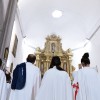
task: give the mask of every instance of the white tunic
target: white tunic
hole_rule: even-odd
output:
[[[76,100],[100,100],[100,79],[99,75],[95,69],[88,67],[84,67],[84,68],[79,70],[77,73],[77,78],[75,74],[75,76],[74,83],[72,84],[76,84],[78,81],[78,85],[79,87],[78,92],[76,98]]]
[[[7,90],[6,83],[6,78],[4,73],[1,69],[0,72],[0,100],[6,100],[6,93],[7,95],[6,90]]]
[[[39,68],[28,62],[26,64],[26,82],[25,87],[21,90],[11,90],[10,99],[8,100],[35,100],[35,97],[38,91],[40,84],[41,77]]]
[[[72,75],[73,81],[76,76],[77,78],[77,71],[73,71]]]
[[[72,100],[72,90],[71,83],[70,79],[68,75],[65,71],[60,71],[56,69],[56,67],[49,69],[45,74],[43,78],[39,92],[37,95],[35,100]]]
[[[10,83],[6,83],[7,85],[7,99],[5,100],[9,100],[9,98],[11,90],[11,84]]]

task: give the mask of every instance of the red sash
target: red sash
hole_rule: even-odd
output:
[[[75,82],[72,86],[74,89],[75,87],[75,100],[76,100],[76,97],[79,89],[79,85],[77,81],[76,85]]]

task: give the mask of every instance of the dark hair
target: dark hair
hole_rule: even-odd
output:
[[[82,62],[85,66],[89,64],[90,64],[89,55],[89,53],[84,53],[83,57],[82,55],[81,64]]]
[[[34,63],[36,59],[36,56],[32,54],[29,54],[27,58],[27,62]]]
[[[0,67],[2,65],[2,61],[0,57]]]
[[[57,56],[53,56],[51,62],[49,69],[54,67],[55,65],[57,69],[63,71],[65,71],[60,67],[61,63],[60,58]]]

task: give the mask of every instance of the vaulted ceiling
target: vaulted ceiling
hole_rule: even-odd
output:
[[[99,23],[100,19],[100,0],[19,0],[18,5],[22,22],[23,28],[26,35],[27,39],[29,39],[34,47],[36,47],[38,46],[42,48],[44,47],[45,38],[46,36],[54,33],[55,34],[59,35],[62,39],[62,45],[64,49],[77,47],[78,44],[83,42],[85,39],[90,37],[97,26],[95,26]],[[54,10],[58,10],[62,11],[62,17],[58,18],[54,18],[52,17],[52,13]]]

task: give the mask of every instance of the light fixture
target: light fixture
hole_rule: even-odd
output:
[[[62,11],[58,10],[54,10],[52,13],[52,16],[55,18],[60,18],[62,15]]]

